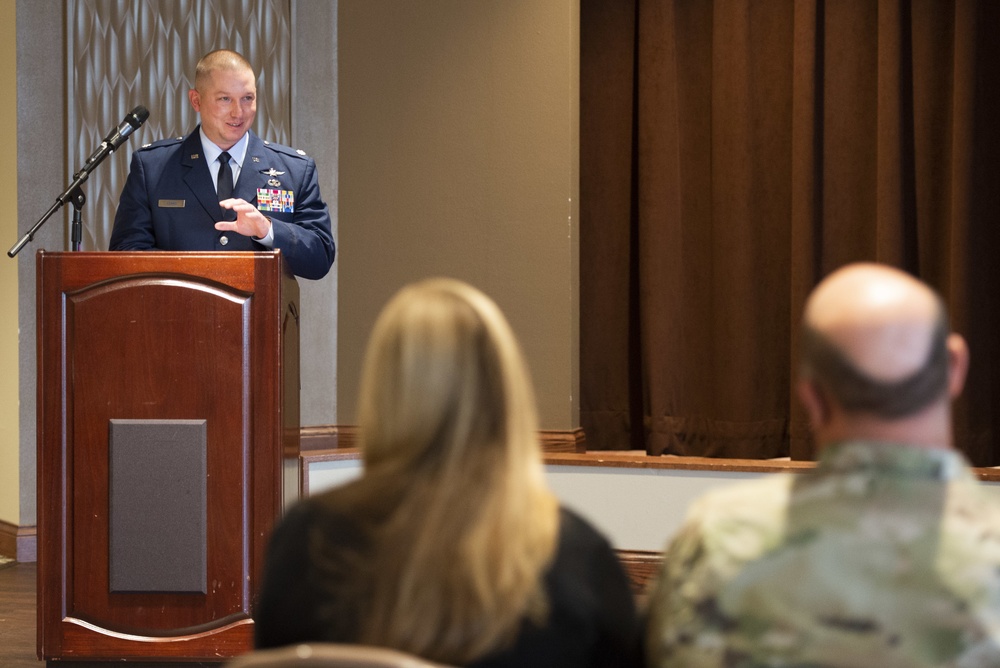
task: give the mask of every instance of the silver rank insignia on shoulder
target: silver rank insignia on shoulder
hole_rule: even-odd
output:
[[[285,174],[285,172],[276,170],[274,168],[270,168],[267,170],[261,170],[261,173],[271,177],[279,176]]]
[[[301,154],[299,155],[305,156],[306,154],[306,152],[304,150],[300,149],[296,149],[296,153]]]

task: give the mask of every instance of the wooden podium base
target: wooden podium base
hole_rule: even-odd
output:
[[[40,658],[65,666],[69,662],[175,661],[218,663],[253,647],[253,599],[259,583],[267,537],[284,504],[284,457],[298,455],[298,287],[277,253],[38,253],[38,649]]]

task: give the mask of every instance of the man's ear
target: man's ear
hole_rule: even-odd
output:
[[[189,101],[194,111],[200,113],[200,95],[196,89],[191,88],[188,93]]]
[[[824,392],[815,381],[808,379],[801,379],[796,384],[796,392],[802,404],[806,411],[813,429],[823,426],[830,419],[831,411]]]
[[[948,389],[950,398],[955,399],[961,394],[967,374],[969,361],[969,353],[967,344],[961,335],[952,332],[947,339],[948,359]]]

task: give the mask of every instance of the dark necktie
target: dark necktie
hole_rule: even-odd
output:
[[[230,165],[230,161],[231,157],[229,153],[224,151],[219,155],[220,166],[217,181],[217,192],[219,201],[231,198],[233,193],[233,174]],[[236,220],[236,214],[230,209],[223,209],[223,220],[228,221],[232,221]]]
[[[220,167],[218,172],[217,185],[218,200],[221,201],[232,197],[233,189],[233,174],[229,163],[231,158],[230,154],[224,151],[219,155]]]

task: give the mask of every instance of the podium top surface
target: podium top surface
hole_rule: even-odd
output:
[[[93,284],[97,282],[131,276],[177,276],[196,277],[246,290],[251,289],[262,281],[287,285],[294,284],[295,280],[280,251],[252,252],[90,251],[77,252],[40,250],[36,253],[39,282],[49,275],[65,286]]]

